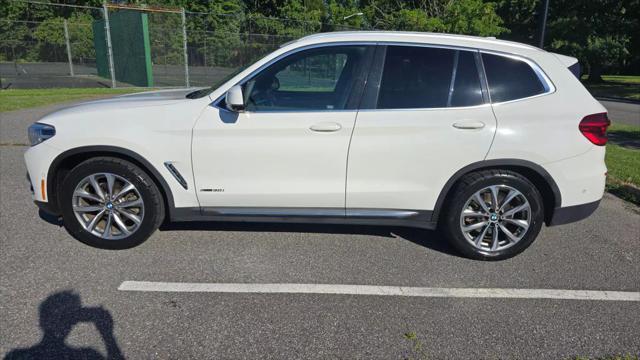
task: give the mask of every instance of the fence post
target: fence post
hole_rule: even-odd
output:
[[[74,77],[74,71],[73,67],[71,50],[70,43],[68,28],[67,19],[64,19],[63,23],[66,46],[68,59],[69,66],[70,76]]]
[[[115,70],[114,67],[113,53],[111,40],[110,27],[109,21],[108,10],[106,0],[103,4],[103,11],[105,23],[105,30],[107,46],[110,74],[111,76],[112,88],[116,88]]]
[[[185,10],[183,7],[181,10],[182,21],[183,41],[184,58],[185,74],[185,83],[186,87],[190,87],[189,71],[188,64],[187,40],[186,21],[186,17]]]

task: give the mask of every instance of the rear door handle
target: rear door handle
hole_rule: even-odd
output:
[[[485,124],[485,123],[478,121],[471,121],[469,122],[458,122],[453,124],[453,128],[454,127],[458,129],[479,129],[484,128]]]
[[[315,124],[310,127],[310,130],[317,132],[333,132],[337,131],[341,129],[341,125],[337,123],[333,122],[325,122],[321,123]]]

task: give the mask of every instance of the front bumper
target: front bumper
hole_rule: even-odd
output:
[[[34,186],[32,182],[31,177],[27,171],[26,175],[26,179],[28,183],[33,200],[34,204],[41,210],[50,215],[56,216],[60,216],[59,210],[54,206],[52,202],[48,202],[40,201],[36,200],[35,195],[35,191]]]
[[[47,202],[50,200],[47,191],[49,167],[55,158],[60,152],[59,150],[50,146],[46,142],[30,147],[24,154],[25,163],[30,184],[33,189],[32,195],[34,200],[42,202]]]
[[[26,179],[29,185],[31,196],[32,194],[32,198],[36,197],[35,196],[35,192],[31,178],[28,172],[26,174]]]

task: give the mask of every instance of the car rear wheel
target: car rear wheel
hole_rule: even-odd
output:
[[[137,166],[127,161],[115,158],[101,157],[88,160],[78,165],[68,174],[63,183],[60,200],[65,228],[78,240],[95,247],[110,249],[120,249],[133,247],[143,242],[158,228],[164,217],[164,209],[161,195],[152,179]]]
[[[503,170],[488,170],[467,174],[455,188],[444,219],[444,232],[454,247],[467,257],[483,260],[499,260],[513,257],[527,248],[536,239],[544,220],[541,196],[536,187],[526,178],[515,172]]]

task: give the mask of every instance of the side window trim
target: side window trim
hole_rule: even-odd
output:
[[[479,73],[484,103],[479,105],[474,105],[469,107],[476,107],[488,104],[499,104],[513,102],[540,96],[544,96],[556,92],[556,87],[543,70],[534,61],[522,56],[503,52],[473,48],[435,44],[402,42],[351,41],[330,43],[314,44],[293,49],[277,56],[253,71],[232,86],[244,84],[259,73],[276,62],[295,53],[309,49],[332,46],[362,45],[374,48],[375,52],[371,61],[368,72],[364,79],[364,84],[360,101],[360,106],[356,106],[355,109],[335,110],[301,110],[310,112],[325,111],[343,111],[366,110],[375,110],[379,93],[382,74],[386,53],[387,45],[408,46],[440,48],[474,52],[476,57],[476,66]],[[483,53],[512,58],[527,63],[534,71],[545,88],[544,93],[528,97],[500,102],[491,102],[487,77],[482,57]],[[226,111],[226,108],[219,106],[226,96],[226,92],[210,103],[217,108]],[[439,109],[455,109],[461,107],[451,107]]]
[[[365,58],[360,69],[358,71],[354,80],[354,86],[349,95],[346,105],[346,110],[356,111],[359,110],[365,91],[366,85],[370,75],[374,57],[377,50],[377,45],[367,45],[367,48],[365,52]]]
[[[373,41],[343,41],[329,43],[313,44],[299,47],[286,52],[277,56],[253,71],[234,84],[229,87],[230,88],[236,85],[242,86],[268,68],[274,64],[292,55],[303,51],[320,48],[348,46],[367,46],[367,54],[371,54],[376,47],[377,42]],[[347,103],[348,105],[355,104],[356,108],[342,109],[330,109],[296,110],[287,110],[259,111],[272,113],[283,112],[333,112],[356,111],[358,110],[357,104],[360,102],[356,100],[352,101],[351,95]],[[225,98],[228,89],[213,101],[210,104],[220,110],[229,111],[221,105]],[[356,94],[359,86],[361,95],[364,91],[364,87],[367,79],[365,75],[364,80],[354,85],[357,87],[351,92]],[[369,65],[369,60],[367,60],[359,74],[367,74],[367,65]]]
[[[449,88],[447,100],[447,108],[451,107],[452,100],[454,92],[454,88],[457,74],[460,51],[456,50],[454,54],[454,60],[452,66],[452,73]]]
[[[377,45],[369,70],[362,97],[360,103],[359,110],[376,110],[378,99],[383,70],[387,51],[387,45]]]
[[[483,99],[484,104],[491,104],[491,101],[486,73],[483,62],[481,57],[481,53],[478,49],[474,53],[474,55],[476,66],[480,80]]]
[[[488,88],[488,79],[487,79],[483,60],[481,54],[488,54],[508,58],[526,63],[533,71],[544,88],[544,92],[539,94],[511,100],[495,102],[491,102],[492,105],[508,103],[544,96],[554,93],[556,89],[555,85],[538,64],[532,60],[523,56],[495,51],[485,50],[479,50],[485,81],[487,82],[487,90]]]

